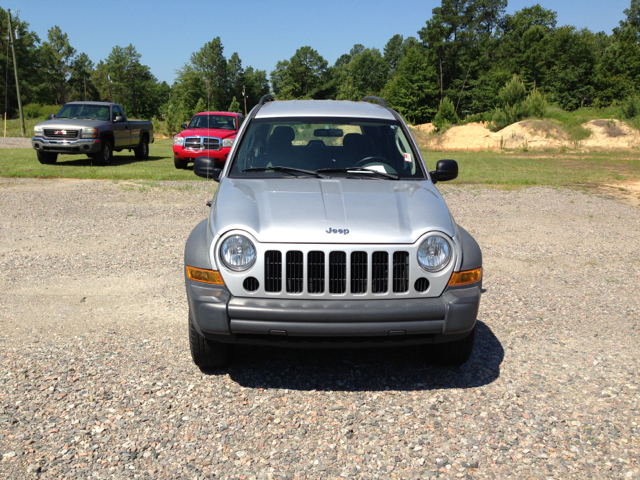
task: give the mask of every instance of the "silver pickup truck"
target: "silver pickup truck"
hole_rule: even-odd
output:
[[[137,159],[144,160],[149,156],[149,144],[154,142],[152,121],[128,121],[121,106],[115,103],[97,102],[70,102],[63,106],[56,116],[50,115],[50,119],[35,126],[32,144],[37,153],[38,160],[43,164],[54,164],[59,154],[85,154],[101,165],[111,165],[114,151],[133,150]]]

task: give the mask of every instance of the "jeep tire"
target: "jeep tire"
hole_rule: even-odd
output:
[[[467,362],[473,350],[475,340],[476,326],[466,337],[459,340],[438,344],[429,345],[425,347],[428,360],[434,364],[446,366],[460,366]]]
[[[58,153],[54,153],[37,151],[37,157],[40,163],[43,164],[53,164],[57,162]]]
[[[189,312],[189,338],[191,355],[194,363],[199,367],[203,369],[208,369],[224,367],[229,364],[233,351],[233,345],[206,339],[198,333],[194,325],[191,316]]]
[[[148,159],[149,155],[149,148],[148,139],[146,135],[141,138],[140,143],[134,150],[135,158],[139,160],[144,160]]]
[[[100,151],[92,156],[92,159],[98,164],[103,166],[107,166],[111,164],[113,160],[113,146],[111,140],[107,139],[103,139],[100,143]]]

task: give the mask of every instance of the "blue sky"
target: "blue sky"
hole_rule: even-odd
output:
[[[308,45],[317,50],[331,64],[356,43],[381,49],[393,35],[416,36],[440,1],[398,0],[337,1],[333,0],[307,1],[271,0],[237,2],[229,0],[190,1],[140,0],[77,1],[65,0],[12,0],[2,8],[19,9],[21,20],[28,22],[33,30],[45,41],[48,29],[57,24],[68,35],[71,44],[79,52],[86,52],[95,63],[107,57],[113,46],[133,44],[142,56],[142,63],[148,65],[156,77],[171,84],[175,77],[175,71],[187,62],[191,54],[216,36],[221,36],[227,58],[237,51],[244,65],[271,72],[279,60],[290,58],[298,47]],[[590,0],[534,1],[510,0],[507,11],[512,12],[539,2],[543,7],[558,11],[558,25],[572,25],[610,33],[623,17],[623,10],[629,6],[630,0]]]

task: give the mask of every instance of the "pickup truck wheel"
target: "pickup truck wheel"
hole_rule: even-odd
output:
[[[473,350],[475,339],[476,327],[465,337],[459,340],[446,343],[430,345],[426,347],[427,358],[434,364],[452,366],[460,366],[467,362]]]
[[[188,162],[186,161],[180,160],[176,157],[174,155],[174,165],[176,169],[187,169],[188,165]]]
[[[97,163],[104,166],[107,166],[111,164],[113,159],[113,148],[112,144],[110,140],[101,140],[101,147],[100,152],[96,153],[92,158]]]
[[[191,355],[194,363],[199,367],[204,369],[225,367],[229,362],[233,352],[233,345],[209,340],[201,336],[197,331],[189,313],[189,339]]]
[[[37,157],[40,163],[43,164],[53,164],[57,162],[58,153],[52,153],[37,151]]]
[[[148,159],[149,154],[149,150],[148,139],[145,137],[143,137],[140,142],[139,146],[135,148],[134,149],[135,158],[140,160],[144,160]]]

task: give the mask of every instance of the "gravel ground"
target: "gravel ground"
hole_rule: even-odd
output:
[[[11,137],[0,137],[0,149],[17,148],[32,148],[31,143],[31,138]]]
[[[547,188],[508,191],[468,187],[441,187],[456,218],[481,244],[485,259],[485,279],[476,346],[471,360],[461,368],[438,368],[424,362],[420,348],[352,351],[306,351],[245,347],[237,350],[235,365],[222,371],[202,372],[191,363],[187,343],[187,310],[182,275],[182,251],[188,233],[206,214],[212,184],[171,182],[157,183],[0,179],[0,478],[187,478],[502,478],[640,478],[639,342],[640,210],[591,194]]]

